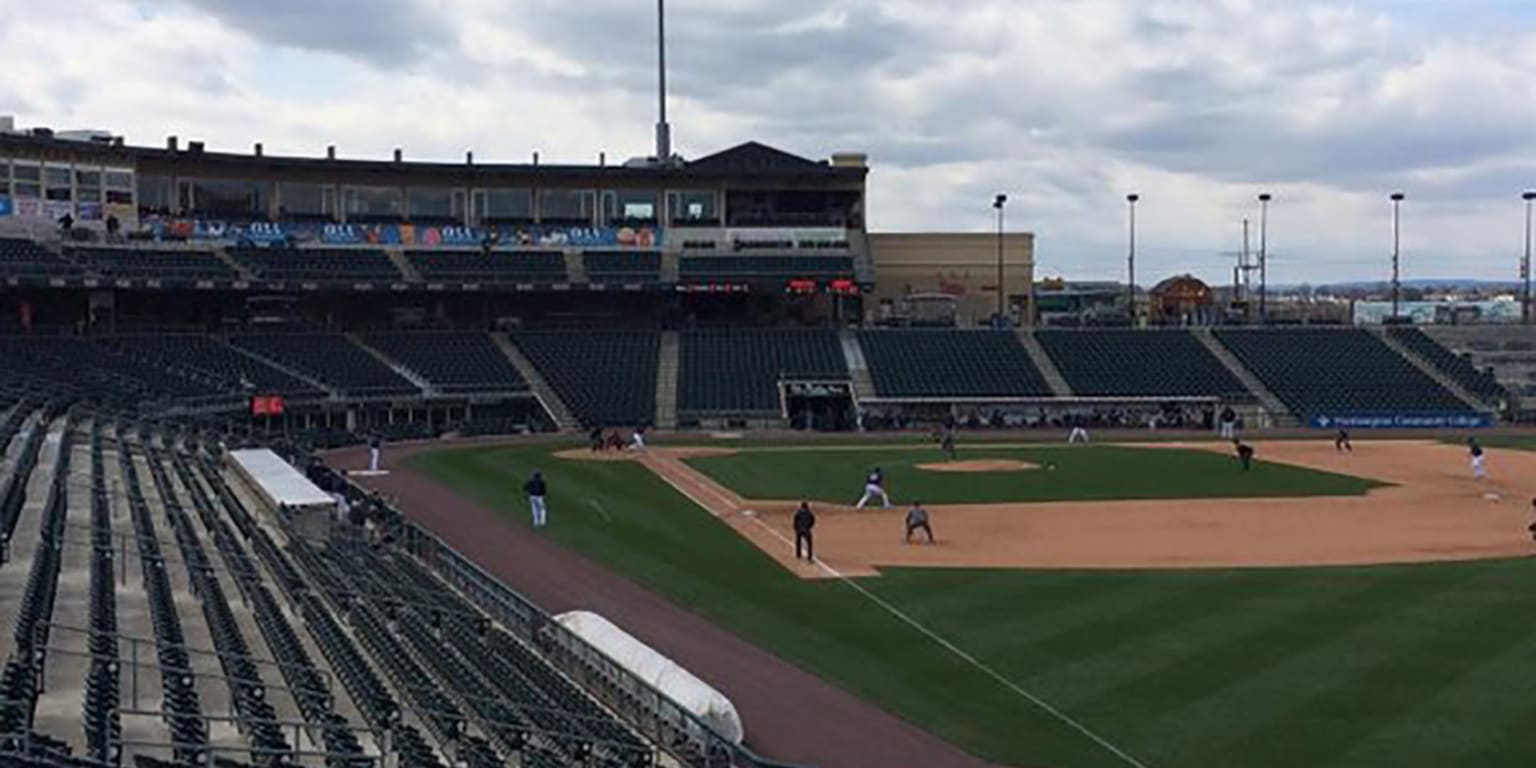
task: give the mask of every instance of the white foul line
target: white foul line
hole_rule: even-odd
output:
[[[948,651],[1067,726],[1078,732],[1134,768],[1149,768],[1146,764],[1140,761],[1048,702],[1005,677],[983,662],[909,616],[899,609],[866,589],[855,581],[828,565],[818,558],[813,564],[867,598],[899,620],[909,625]],[[748,518],[788,547],[793,548],[794,544],[789,538],[764,522],[754,514]],[[713,508],[704,503],[687,489],[667,478],[662,477],[676,490],[705,511],[711,512]]]
[[[603,506],[594,499],[588,499],[587,502],[597,510],[605,522],[613,522],[610,516],[606,511]]]

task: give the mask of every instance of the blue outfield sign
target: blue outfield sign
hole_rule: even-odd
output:
[[[1312,416],[1311,423],[1312,428],[1331,429],[1390,429],[1487,428],[1493,426],[1493,418],[1490,414],[1469,412],[1451,412],[1447,413],[1333,414]]]
[[[0,216],[10,216],[13,212],[13,207],[10,198],[5,195],[0,195]]]

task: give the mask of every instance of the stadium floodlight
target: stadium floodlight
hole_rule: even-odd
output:
[[[1004,277],[1004,207],[1007,201],[1007,194],[999,193],[994,198],[993,207],[997,212],[997,305],[996,311],[999,324],[1007,317],[1006,312]]]
[[[656,125],[656,162],[662,165],[670,165],[671,153],[670,127],[667,121],[666,110],[667,106],[665,45],[664,0],[657,0],[657,28],[658,32],[657,45],[658,80],[658,121]]]
[[[1260,203],[1259,263],[1260,283],[1259,310],[1260,324],[1267,324],[1267,215],[1268,207],[1273,195],[1269,193],[1262,193],[1257,196]]]
[[[1389,196],[1392,203],[1392,225],[1393,233],[1391,297],[1392,309],[1391,319],[1395,322],[1399,316],[1401,291],[1400,278],[1400,204],[1406,196],[1401,192],[1394,192]]]
[[[1139,194],[1135,193],[1126,194],[1129,220],[1128,225],[1127,292],[1128,305],[1127,310],[1130,321],[1134,326],[1136,319],[1136,292],[1135,269],[1136,229],[1136,204],[1140,198]]]
[[[1527,191],[1522,194],[1525,205],[1525,236],[1524,251],[1520,271],[1522,283],[1521,301],[1522,323],[1531,324],[1531,296],[1532,284],[1531,267],[1532,245],[1532,204],[1536,199],[1536,191]]]

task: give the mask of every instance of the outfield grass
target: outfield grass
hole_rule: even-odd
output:
[[[917,468],[919,464],[945,461],[936,449],[889,448],[851,449],[746,449],[736,454],[688,459],[688,463],[744,497],[752,499],[809,499],[833,503],[853,503],[863,491],[864,479],[874,466],[886,472],[887,488],[897,502],[919,500],[929,504],[1182,498],[1234,498],[1358,495],[1380,486],[1376,481],[1259,460],[1250,472],[1242,472],[1233,456],[1193,449],[1055,445],[1038,447],[969,447],[958,453],[961,460],[1012,459],[1036,464],[1040,469],[1011,472],[969,473],[934,472]]]
[[[1043,697],[1152,768],[1265,768],[1390,766],[1394,768],[1495,768],[1536,765],[1536,703],[1529,694],[1536,672],[1536,610],[1531,610],[1536,559],[1460,564],[1355,568],[1136,572],[902,569],[860,583],[1023,687]],[[797,580],[723,525],[636,464],[553,460],[545,448],[451,449],[412,457],[408,464],[527,525],[517,486],[532,468],[542,469],[551,484],[549,535],[754,642],[945,737],[969,751],[1002,763],[1070,768],[1124,765],[1098,746],[944,650],[843,583]]]

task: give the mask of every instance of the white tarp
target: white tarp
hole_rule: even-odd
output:
[[[251,484],[274,506],[286,506],[299,508],[320,506],[335,507],[335,499],[320,489],[295,468],[269,449],[243,449],[229,452],[230,459]]]
[[[732,702],[721,693],[676,663],[643,643],[598,614],[586,611],[571,611],[555,616],[556,621],[628,670],[695,714],[718,735],[739,745],[745,736],[742,722]]]

